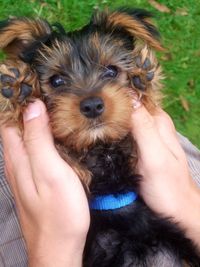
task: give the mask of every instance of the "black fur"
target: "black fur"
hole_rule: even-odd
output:
[[[160,252],[164,255],[169,253],[172,263],[176,261],[180,264],[183,260],[194,267],[200,266],[200,257],[193,243],[189,239],[185,237],[184,232],[180,227],[169,218],[164,218],[156,214],[148,208],[140,197],[134,203],[123,208],[111,211],[101,211],[91,210],[91,223],[86,245],[84,259],[84,267],[131,267],[135,266],[142,267],[148,267],[152,266],[157,267],[153,263]],[[92,197],[99,195],[111,193],[124,192],[131,190],[138,191],[138,184],[141,178],[137,175],[134,175],[129,161],[132,154],[132,139],[128,136],[125,140],[115,144],[100,144],[90,149],[88,153],[83,160],[93,174],[93,179],[90,187]],[[130,147],[124,147],[125,144],[130,144]]]

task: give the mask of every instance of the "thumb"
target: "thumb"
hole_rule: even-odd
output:
[[[29,105],[25,111],[23,116],[24,124],[24,136],[23,138],[25,147],[26,147],[27,152],[31,158],[34,157],[44,158],[43,154],[48,155],[48,151],[51,150],[51,152],[56,149],[55,148],[49,124],[49,119],[46,110],[46,108],[43,102],[37,99],[34,103],[30,103]]]
[[[153,117],[147,110],[143,105],[137,105],[137,108],[133,110],[131,121],[132,133],[135,140],[138,148],[139,156],[142,160],[144,162],[149,162],[150,158],[152,163],[153,160],[157,161],[161,152],[161,151],[165,151],[165,146],[161,139],[158,131]]]

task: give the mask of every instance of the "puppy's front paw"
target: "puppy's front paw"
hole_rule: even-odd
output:
[[[133,60],[133,67],[130,74],[131,87],[134,91],[138,93],[139,98],[149,111],[154,112],[155,108],[160,105],[162,99],[162,95],[161,91],[162,87],[162,79],[164,78],[162,74],[162,70],[158,62],[154,52],[146,46],[140,47],[134,51]]]
[[[32,101],[34,97],[40,97],[39,82],[37,76],[34,72],[29,65],[21,61],[13,61],[9,60],[0,65],[0,124],[7,122],[9,123],[18,122],[25,106],[26,106],[28,102]]]
[[[147,47],[145,47],[140,51],[139,51],[137,55],[135,57],[135,67],[134,67],[131,80],[132,80],[132,84],[134,88],[144,92],[151,86],[151,82],[153,81],[157,67],[157,62],[153,54],[149,51],[148,51]]]

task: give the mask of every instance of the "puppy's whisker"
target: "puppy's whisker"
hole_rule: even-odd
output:
[[[101,123],[96,124],[94,123],[95,124],[91,126],[93,127],[88,128],[91,130],[95,130],[101,127],[106,126],[109,124],[107,122],[103,122]]]
[[[107,70],[107,67],[104,65],[96,62],[92,60],[91,59],[91,63],[97,66],[102,68],[103,69]]]
[[[71,128],[69,126],[65,127],[72,133],[76,132]]]

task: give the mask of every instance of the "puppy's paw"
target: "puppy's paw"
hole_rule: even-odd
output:
[[[153,50],[146,46],[139,47],[134,51],[133,60],[133,67],[130,74],[131,87],[138,95],[138,97],[148,110],[152,113],[155,111],[157,107],[161,105],[163,94],[161,93],[162,85],[162,81],[164,78],[161,67],[158,62]]]
[[[139,50],[135,53],[134,60],[134,67],[131,76],[132,86],[137,90],[144,92],[150,88],[152,87],[152,83],[157,73],[158,67],[158,63],[152,51],[149,51],[146,45],[143,49]]]
[[[36,74],[29,65],[21,61],[14,61],[8,60],[0,65],[0,123],[9,123],[18,122],[23,111],[23,108],[36,97],[40,97],[40,91],[39,82]]]

